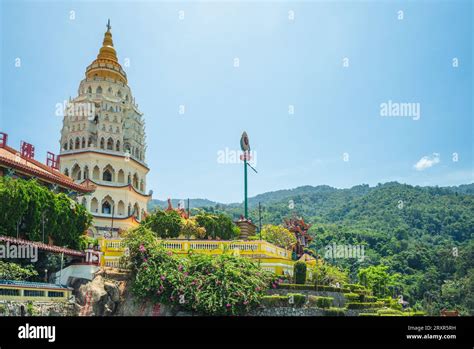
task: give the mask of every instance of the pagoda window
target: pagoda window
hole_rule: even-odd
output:
[[[67,150],[68,146],[68,144],[66,141],[63,145],[63,150]]]
[[[140,182],[140,191],[142,191],[143,193],[144,189],[144,183],[142,179]]]
[[[140,208],[138,204],[139,203],[135,203],[134,207],[133,208],[133,213],[135,217],[139,220],[140,220]]]
[[[125,213],[125,205],[123,201],[121,199],[118,204],[118,214],[119,216],[123,216]]]
[[[117,141],[116,146],[116,151],[120,151],[120,141]]]
[[[125,177],[124,172],[121,168],[118,172],[118,176],[117,181],[120,183],[124,183],[125,181]]]
[[[114,144],[113,139],[111,138],[109,138],[107,142],[107,149],[109,150],[113,150]]]
[[[89,137],[88,140],[88,147],[91,147],[92,145],[92,137]]]
[[[97,95],[98,94],[102,94],[102,87],[100,86],[98,86],[96,90]]]
[[[80,147],[80,140],[78,136],[75,141],[75,149],[79,149]]]
[[[131,211],[131,204],[129,204],[128,207],[128,216],[131,216],[132,212]]]
[[[81,170],[78,164],[75,164],[72,169],[71,173],[71,177],[75,180],[80,180],[81,178]]]
[[[104,138],[101,138],[100,143],[100,148],[103,149],[104,149],[104,146],[105,142]]]
[[[131,184],[131,175],[129,172],[127,182],[129,184]]]
[[[109,165],[107,165],[104,169],[102,179],[104,180],[102,181],[106,181],[110,182],[114,181],[114,172],[113,168]]]
[[[73,148],[73,142],[72,138],[69,142],[69,149],[72,150]]]
[[[89,86],[87,91],[90,95],[92,93],[92,89],[91,86]]]
[[[85,207],[87,207],[87,199],[84,197],[82,200],[82,205]]]
[[[93,179],[98,180],[99,180],[100,176],[100,170],[98,166],[95,166],[93,170]]]
[[[138,175],[135,173],[133,177],[133,187],[137,188],[137,190],[139,186],[138,182],[139,183]]]
[[[105,214],[111,214],[111,206],[109,202],[107,201],[105,201],[102,205],[102,213]]]
[[[86,146],[86,141],[84,137],[82,139],[82,148],[85,148]]]
[[[64,175],[69,176],[69,170],[66,168],[64,171]]]
[[[98,212],[98,200],[94,197],[91,201],[91,209],[90,207],[91,212],[96,213]]]

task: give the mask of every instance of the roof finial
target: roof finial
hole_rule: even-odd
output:
[[[110,31],[111,27],[110,23],[110,19],[108,19],[107,25],[106,25],[108,33]]]

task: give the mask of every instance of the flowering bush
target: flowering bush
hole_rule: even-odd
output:
[[[277,287],[279,282],[273,274],[263,270],[252,260],[228,254],[213,256],[198,254],[191,254],[187,257],[181,257],[163,249],[152,232],[143,227],[128,232],[125,242],[129,249],[128,261],[135,277],[132,288],[133,293],[140,298],[146,299],[165,304],[178,305],[185,309],[208,315],[236,315],[243,314],[260,304],[261,298],[269,287]]]

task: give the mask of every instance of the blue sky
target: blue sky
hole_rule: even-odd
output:
[[[257,174],[249,172],[249,195],[306,185],[326,184],[337,187],[348,187],[362,183],[375,184],[392,180],[419,185],[455,185],[473,182],[473,106],[472,102],[473,6],[471,1],[409,1],[263,2],[121,2],[1,1],[1,87],[0,130],[9,134],[10,145],[18,148],[21,139],[36,145],[36,158],[44,162],[48,150],[58,153],[62,118],[55,115],[55,105],[76,94],[87,65],[95,58],[101,45],[107,19],[111,19],[113,38],[121,64],[128,58],[131,66],[125,68],[135,98],[145,116],[148,148],[147,161],[150,168],[148,187],[154,191],[154,198],[206,198],[222,202],[241,202],[243,194],[243,164],[218,162],[218,151],[239,150],[240,135],[246,129],[253,150],[257,153]],[[414,103],[420,107],[420,118],[381,115],[381,103]],[[15,58],[21,58],[21,67],[15,67]],[[179,105],[185,105],[185,114],[179,114]],[[458,58],[458,67],[453,67],[453,58]],[[453,153],[457,153],[458,161],[453,161]],[[295,19],[288,19],[291,10]],[[239,67],[233,66],[238,57]]]

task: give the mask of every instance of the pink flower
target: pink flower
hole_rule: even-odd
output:
[[[161,277],[161,281],[162,279],[163,281],[167,278],[163,275],[161,275],[160,279]]]
[[[226,306],[227,308],[231,307],[231,304],[227,303]]]
[[[147,258],[144,258],[143,261],[145,264],[147,262]]]
[[[184,275],[186,277],[190,274],[187,272],[185,272]]]
[[[259,291],[261,290],[260,287],[258,287],[254,290]]]
[[[275,288],[278,286],[276,284],[272,284],[272,287]]]
[[[249,303],[246,299],[243,303],[245,305],[247,305]]]
[[[183,267],[184,266],[180,265],[178,267],[178,271],[182,271]]]
[[[141,244],[139,248],[140,253],[141,252],[145,252],[146,250],[143,244]]]

